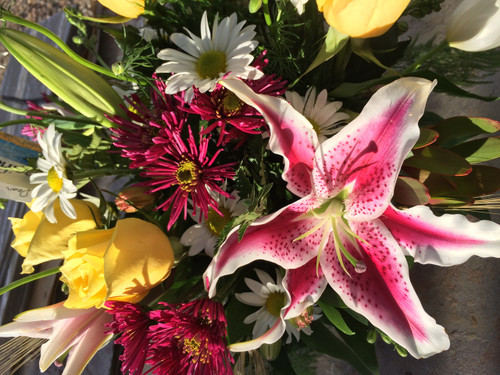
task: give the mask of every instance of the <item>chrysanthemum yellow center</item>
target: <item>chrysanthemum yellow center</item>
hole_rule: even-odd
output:
[[[269,313],[275,317],[279,317],[281,309],[284,307],[286,300],[286,296],[284,292],[274,292],[269,294],[265,303],[266,308]]]
[[[47,181],[49,186],[54,192],[58,193],[62,188],[63,184],[63,180],[59,175],[53,166],[48,172],[47,175]]]
[[[184,354],[188,354],[191,358],[191,362],[194,363],[199,362],[203,363],[207,363],[209,358],[210,352],[208,349],[208,342],[202,343],[196,336],[191,338],[185,338],[183,341],[183,346],[182,350]],[[206,346],[203,349],[202,345]]]
[[[235,113],[241,109],[244,103],[233,93],[229,91],[228,90],[225,96],[224,95],[223,104],[223,110],[226,115],[231,115]]]
[[[197,184],[200,173],[198,166],[192,161],[184,159],[179,164],[176,173],[176,178],[181,189],[187,191],[191,191]]]
[[[231,213],[229,209],[220,206],[219,210],[223,215],[222,217],[219,213],[212,209],[209,210],[208,216],[205,222],[206,227],[208,228],[210,232],[216,236],[220,235],[223,229],[230,220],[231,218]]]
[[[207,51],[202,54],[198,59],[196,63],[196,71],[201,79],[205,79],[209,78],[214,79],[219,77],[221,73],[226,73],[226,53],[219,51]]]

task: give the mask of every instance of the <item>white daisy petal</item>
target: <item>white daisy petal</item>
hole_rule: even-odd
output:
[[[262,306],[266,303],[267,298],[259,296],[253,293],[249,292],[244,292],[246,293],[236,293],[235,296],[239,301],[245,304],[252,306]]]

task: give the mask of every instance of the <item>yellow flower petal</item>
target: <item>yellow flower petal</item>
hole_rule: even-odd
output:
[[[326,20],[330,25],[339,31],[350,36],[364,38],[375,37],[384,34],[397,20],[401,15],[411,0],[317,0],[318,10],[323,12]]]
[[[149,290],[168,277],[174,262],[174,256],[170,242],[165,234],[157,226],[145,221],[133,218],[120,220],[116,225],[113,242],[106,252],[104,259],[104,274],[108,290],[108,299],[132,302],[138,302],[147,294]]]
[[[68,250],[64,251],[65,262],[61,268],[61,280],[69,287],[69,296],[64,306],[68,308],[79,308],[102,307],[107,299],[134,302],[138,302],[146,296],[150,289],[168,277],[174,261],[174,257],[168,237],[157,226],[139,219],[129,218],[118,221],[115,228],[104,230],[92,230],[77,233],[69,242]]]
[[[122,16],[130,18],[135,18],[144,12],[144,6],[145,0],[98,0],[103,6]]]
[[[16,218],[10,217],[9,219],[11,222],[13,232],[15,237],[11,245],[22,257],[26,257],[32,239],[40,223],[43,213],[39,212],[28,211],[23,218]]]
[[[70,238],[77,232],[92,229],[97,226],[96,219],[100,223],[98,208],[93,204],[79,200],[70,200],[76,210],[77,218],[72,220],[64,214],[61,209],[58,202],[54,205],[54,212],[58,223],[50,223],[43,215],[35,231],[25,257],[22,267],[22,274],[34,272],[33,266],[51,260],[63,258],[62,251],[66,250]],[[26,243],[30,233],[33,233],[35,219],[29,211],[22,220],[26,219],[25,227],[17,229],[16,242],[18,237],[22,241]]]

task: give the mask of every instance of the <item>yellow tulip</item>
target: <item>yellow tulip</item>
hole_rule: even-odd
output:
[[[366,38],[375,37],[384,34],[397,20],[401,15],[411,0],[317,0],[317,5],[320,12],[323,12],[326,20],[332,27],[343,33],[353,37]]]
[[[114,300],[125,301],[133,303],[138,302],[146,296],[149,290],[164,280],[169,276],[174,260],[173,252],[168,237],[156,226],[148,222],[133,217],[117,221],[116,227],[105,230],[93,230],[77,233],[69,242],[68,250],[64,252],[65,261],[61,269],[61,279],[69,288],[69,296],[64,306],[68,308],[78,308],[103,307],[105,300]]]
[[[76,219],[71,219],[64,214],[61,209],[58,200],[54,206],[54,213],[58,223],[50,223],[42,213],[27,212],[22,219],[16,218],[9,218],[11,222],[15,238],[11,245],[21,256],[25,257],[22,267],[22,274],[28,274],[34,271],[33,266],[52,260],[63,258],[62,251],[67,249],[69,239],[77,232],[93,229],[100,223],[100,215],[97,207],[90,203],[75,199],[70,201],[74,207],[77,215]]]
[[[130,18],[135,18],[144,12],[144,6],[145,0],[98,0],[103,6],[122,16]]]

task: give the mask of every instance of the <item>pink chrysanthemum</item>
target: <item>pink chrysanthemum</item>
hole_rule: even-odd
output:
[[[194,216],[200,208],[200,215],[207,218],[210,208],[219,213],[217,202],[211,195],[209,191],[216,192],[227,198],[232,196],[226,192],[216,183],[221,183],[227,179],[232,179],[235,173],[232,167],[237,163],[229,163],[218,166],[212,166],[221,150],[217,150],[210,159],[207,155],[210,137],[200,135],[199,147],[197,146],[190,126],[188,130],[187,145],[179,133],[175,131],[169,132],[165,129],[165,136],[154,140],[164,147],[165,155],[146,167],[141,175],[152,179],[141,184],[145,186],[154,187],[150,192],[157,192],[175,186],[177,187],[174,193],[163,203],[157,208],[165,210],[171,207],[170,219],[167,226],[169,230],[183,211],[185,220],[187,218],[188,200],[192,202]]]
[[[129,98],[126,99],[130,106],[126,111],[128,119],[117,116],[109,117],[110,120],[120,126],[111,129],[115,146],[121,149],[122,156],[131,160],[130,168],[137,168],[142,167],[158,159],[164,152],[163,147],[157,145],[152,139],[158,137],[164,127],[172,130],[181,131],[183,126],[186,121],[187,115],[185,111],[180,110],[184,103],[181,95],[173,96],[164,94],[165,84],[154,76],[156,88],[151,90],[152,107],[151,108],[144,104],[138,95],[134,94]]]
[[[261,133],[266,125],[262,115],[254,108],[244,103],[234,94],[218,84],[212,93],[202,93],[196,89],[194,91],[194,98],[186,110],[191,113],[199,114],[203,120],[215,120],[202,132],[206,134],[219,127],[220,133],[218,144],[226,144],[235,139],[239,140],[238,147],[243,143],[249,134],[257,134]],[[243,80],[249,86],[257,93],[275,96],[283,95],[286,89],[286,82],[274,74],[270,75],[265,75],[261,78],[256,80]],[[255,61],[252,65],[257,69],[261,70],[268,64],[268,60],[264,58],[266,51],[264,51]]]
[[[166,306],[165,310],[152,311],[149,316],[158,323],[150,327],[149,337],[151,342],[147,363],[152,366],[150,371],[155,374],[224,375],[233,374],[231,365],[234,361],[227,347],[227,323],[222,304],[208,299],[202,299],[179,305],[169,305],[165,303],[160,303]]]
[[[121,334],[121,336],[115,340],[115,343],[123,346],[124,352],[120,357],[122,364],[121,370],[123,374],[135,375],[142,373],[148,352],[149,343],[148,332],[148,327],[153,323],[149,318],[148,314],[139,305],[118,301],[106,301],[106,307],[110,309],[105,311],[113,316],[114,320],[106,326],[111,329],[106,333]]]

